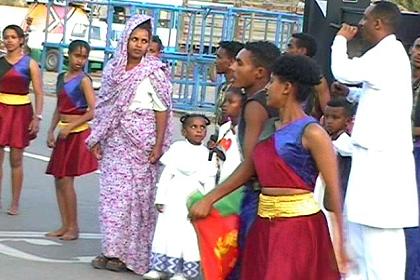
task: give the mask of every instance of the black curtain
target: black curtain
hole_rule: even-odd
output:
[[[364,11],[371,1],[369,0],[360,0],[355,3],[345,2],[341,0],[328,0],[326,17],[325,18],[319,6],[315,0],[305,0],[303,31],[311,34],[316,38],[318,45],[318,50],[315,58],[322,67],[325,76],[330,84],[334,79],[331,72],[330,63],[331,53],[330,48],[338,28],[330,26],[332,24],[340,25],[344,22],[355,25],[357,25],[363,15]],[[407,50],[413,43],[416,38],[420,37],[420,13],[403,13],[401,25],[397,33],[397,38],[402,41]],[[360,56],[370,47],[359,37],[349,43],[349,56]]]

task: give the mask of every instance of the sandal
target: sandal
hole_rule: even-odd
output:
[[[91,261],[91,264],[94,268],[99,269],[105,269],[109,260],[108,258],[101,254],[101,255],[98,256]]]
[[[11,208],[7,210],[7,214],[13,216],[15,216],[19,214],[19,212],[17,208]]]
[[[125,264],[120,260],[116,258],[114,259],[110,259],[106,264],[105,268],[112,271],[119,272],[127,271],[127,268]]]

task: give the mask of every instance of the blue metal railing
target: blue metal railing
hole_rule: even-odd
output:
[[[163,40],[164,45],[170,46],[165,49],[162,59],[171,65],[172,81],[174,85],[173,98],[176,108],[188,110],[212,110],[216,99],[216,90],[220,77],[214,78],[213,69],[215,58],[214,52],[220,40],[237,40],[243,42],[257,40],[270,40],[282,49],[285,47],[292,33],[301,31],[304,18],[300,15],[247,8],[211,6],[176,6],[145,3],[121,0],[117,1],[107,0],[97,0],[89,1],[89,5],[100,5],[108,9],[106,14],[108,26],[105,47],[92,46],[92,50],[104,51],[104,65],[108,61],[114,50],[111,46],[112,23],[114,7],[119,6],[126,7],[130,14],[139,13],[144,13],[154,16],[154,34],[165,28],[169,36]],[[46,34],[42,59],[42,67],[44,67],[47,48],[57,48],[62,55],[62,50],[68,46],[69,42],[63,41],[57,44],[48,43],[48,34]],[[74,4],[85,4],[85,1],[77,0],[67,0],[67,5]],[[64,29],[66,33],[67,18],[65,18]],[[161,18],[161,14],[165,14],[167,18]],[[62,59],[60,59],[60,70],[62,66]],[[92,22],[91,14],[88,21]],[[163,23],[167,27],[160,27]]]

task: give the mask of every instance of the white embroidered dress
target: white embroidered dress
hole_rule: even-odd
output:
[[[155,204],[164,204],[164,211],[159,215],[153,240],[151,262],[151,269],[172,274],[177,273],[181,273],[188,278],[193,278],[199,275],[200,268],[199,264],[200,258],[197,239],[194,229],[188,217],[187,201],[190,195],[197,191],[205,193],[214,187],[216,169],[214,163],[208,161],[209,150],[204,145],[194,145],[185,140],[173,143],[169,149],[162,157],[160,161],[165,166],[159,181]]]

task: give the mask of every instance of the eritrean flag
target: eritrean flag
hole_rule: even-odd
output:
[[[202,269],[205,280],[225,280],[234,267],[238,257],[239,252],[238,243],[239,219],[240,204],[242,199],[242,187],[216,203],[209,216],[203,219],[193,221],[193,225],[197,234],[199,245]],[[190,197],[189,206],[200,200],[203,196],[199,191]]]

